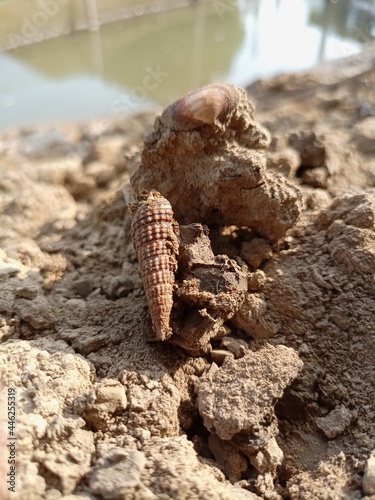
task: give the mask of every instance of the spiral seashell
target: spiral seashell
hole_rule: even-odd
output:
[[[160,118],[161,122],[167,127],[172,130],[181,131],[186,131],[194,129],[204,125],[212,125],[218,120],[220,116],[225,115],[235,108],[239,100],[238,89],[232,85],[228,84],[213,84],[201,88],[188,94],[182,98],[176,101],[165,109]]]
[[[175,279],[175,272],[177,268],[178,240],[177,236],[178,226],[173,217],[173,211],[169,201],[155,190],[141,196],[139,202],[129,206],[132,217],[131,227],[133,244],[137,255],[140,271],[153,325],[157,340],[165,340],[171,336],[172,331],[169,325],[170,315],[173,304],[173,286]]]

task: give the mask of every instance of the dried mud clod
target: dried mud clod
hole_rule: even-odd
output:
[[[272,243],[278,241],[295,222],[300,212],[300,193],[297,187],[283,177],[266,167],[264,151],[269,144],[268,132],[254,120],[254,111],[245,91],[232,85],[216,84],[196,90],[172,104],[156,119],[154,131],[146,138],[140,167],[132,176],[129,189],[141,202],[131,207],[133,239],[157,340],[170,339],[192,355],[207,354],[211,349],[210,340],[224,336],[224,323],[235,315],[244,300],[247,289],[247,267],[242,268],[232,259],[233,255],[224,248],[223,255],[214,255],[206,226],[216,227],[214,231],[215,244],[220,248],[223,241],[219,229],[229,225],[259,234]],[[272,255],[270,244],[260,238],[253,239],[261,250],[262,257],[247,260],[255,270],[265,258]],[[159,204],[169,204],[169,220],[158,219]],[[177,232],[180,248],[177,252]],[[269,250],[264,257],[264,245]],[[170,227],[164,235],[165,226]]]
[[[131,178],[131,184],[136,194],[156,189],[171,202],[177,222],[184,224],[194,223],[245,226],[253,229],[273,242],[278,241],[295,222],[299,216],[301,199],[299,189],[282,176],[266,168],[266,160],[264,152],[270,141],[268,132],[254,120],[254,110],[244,90],[228,84],[215,84],[196,90],[172,104],[156,119],[153,132],[146,136],[140,167]]]
[[[282,452],[274,439],[278,432],[278,425],[274,410],[275,403],[281,398],[285,389],[300,373],[303,364],[294,350],[283,346],[276,347],[260,342],[247,351],[246,355],[240,359],[226,359],[220,368],[212,369],[197,381],[196,388],[198,394],[197,405],[205,426],[211,432],[208,444],[220,467],[231,480],[238,481],[249,466],[246,457],[250,459],[251,465],[259,472],[258,483],[262,481],[261,475],[268,475],[272,483],[276,476],[276,469],[283,459]],[[260,492],[260,484],[255,488]]]
[[[153,191],[140,197],[139,203],[129,206],[132,213],[132,237],[139,264],[140,271],[154,329],[157,340],[164,340],[170,337],[172,333],[169,324],[170,315],[173,304],[173,294],[174,274],[177,268],[176,255],[178,251],[177,226],[173,218],[173,212],[170,203],[157,192]]]
[[[240,267],[237,263],[226,255],[214,255],[212,250],[207,227],[198,224],[180,225],[180,249],[178,257],[178,269],[175,293],[175,305],[171,320],[174,333],[170,341],[180,346],[190,354],[195,356],[205,354],[211,351],[210,340],[221,337],[225,334],[224,322],[232,318],[244,300],[247,288],[247,274],[245,269]]]

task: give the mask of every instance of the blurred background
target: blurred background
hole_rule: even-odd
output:
[[[190,90],[215,81],[227,82],[244,86],[257,79],[308,68],[320,62],[342,57],[359,52],[364,44],[375,38],[375,0],[33,0],[0,0],[0,129],[59,120],[86,120],[123,113],[133,113],[169,103]]]

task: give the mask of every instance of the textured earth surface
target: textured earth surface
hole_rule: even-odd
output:
[[[258,122],[270,132],[271,143],[264,152],[267,170],[281,175],[302,192],[301,216],[281,240],[239,226],[209,227],[214,254],[226,255],[247,270],[247,292],[240,309],[222,325],[207,349],[194,352],[166,342],[148,342],[146,332],[149,316],[130,234],[130,219],[122,189],[140,165],[144,134],[152,131],[155,115],[6,132],[0,138],[0,327],[1,447],[5,450],[7,387],[16,389],[16,493],[8,497],[25,500],[124,499],[144,500],[191,499],[347,500],[375,498],[375,56],[371,47],[361,55],[305,73],[256,82],[247,90]],[[9,472],[8,455],[0,454],[1,478]],[[7,485],[1,481],[0,498],[7,498]]]

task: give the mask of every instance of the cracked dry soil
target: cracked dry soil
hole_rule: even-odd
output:
[[[212,223],[209,234],[215,254],[225,255],[247,268],[247,290],[237,314],[225,317],[214,335],[208,334],[204,348],[147,341],[148,311],[130,235],[130,218],[121,188],[139,168],[144,134],[153,129],[154,114],[75,125],[8,132],[0,136],[0,381],[3,404],[7,386],[17,391],[17,444],[16,493],[8,497],[27,500],[124,499],[238,499],[345,500],[375,498],[375,280],[375,51],[371,47],[358,56],[304,73],[255,82],[247,91],[256,108],[255,119],[270,131],[271,143],[265,153],[267,173],[276,172],[302,192],[301,216],[280,240],[230,223],[223,229]],[[0,457],[1,476],[9,470],[5,455]],[[0,484],[0,498],[8,498],[5,481]]]

